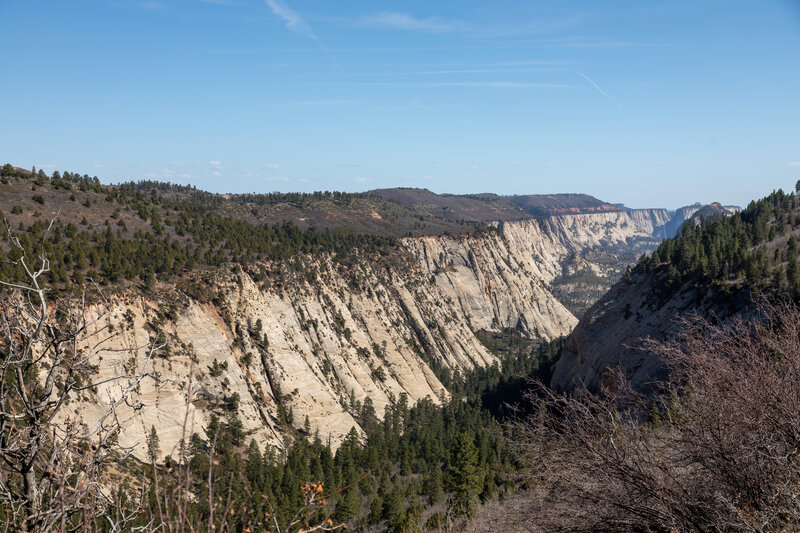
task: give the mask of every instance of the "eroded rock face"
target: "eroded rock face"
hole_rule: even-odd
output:
[[[435,278],[437,288],[446,300],[451,303],[459,315],[464,316],[473,330],[495,330],[514,326],[532,337],[548,341],[563,335],[574,327],[576,319],[549,291],[546,286],[558,269],[558,253],[552,253],[554,243],[539,231],[538,224],[527,222],[503,224],[499,232],[491,232],[479,241],[466,237],[415,238],[406,243],[423,265],[427,273]]]
[[[649,235],[656,238],[664,238],[672,235],[667,235],[666,228],[672,218],[672,214],[666,209],[627,209],[628,216],[634,221],[636,229]]]
[[[392,266],[364,257],[346,267],[328,256],[303,259],[304,272],[286,276],[283,283],[259,286],[245,270],[214,274],[205,280],[214,301],[200,302],[171,287],[159,287],[160,299],[120,297],[111,304],[90,309],[103,326],[112,325],[116,334],[106,342],[98,378],[123,374],[144,364],[148,348],[160,335],[169,342],[148,364],[159,380],[145,379],[139,386],[140,409],[120,408],[126,421],[119,443],[133,447],[140,457],[146,452],[145,437],[155,426],[163,454],[175,453],[180,440],[207,427],[211,412],[223,417],[233,404],[247,432],[259,442],[282,446],[280,411],[292,413],[295,426],[302,428],[307,417],[312,430],[335,446],[357,423],[351,412],[353,403],[370,399],[379,416],[394,398],[406,393],[411,403],[427,398],[436,403],[449,395],[430,367],[434,364],[458,372],[497,361],[472,332],[474,328],[494,329],[523,322],[546,339],[567,334],[576,321],[547,291],[533,267],[499,266],[493,253],[512,261],[515,254],[501,239],[488,245],[482,240],[463,239],[462,245],[472,246],[476,258],[471,266],[462,263],[448,272],[433,273],[416,253],[421,243],[407,241],[405,257]],[[71,412],[91,424],[119,394],[119,383],[100,386],[94,395],[70,406]],[[438,246],[448,248],[453,257],[467,249],[446,240]]]
[[[634,269],[629,282],[620,281],[586,312],[570,336],[559,360],[555,365],[551,385],[556,390],[570,393],[582,388],[595,392],[602,386],[609,375],[609,370],[621,370],[633,389],[647,395],[657,394],[659,384],[667,378],[668,370],[664,361],[644,347],[644,339],[665,340],[683,328],[683,320],[698,316],[708,320],[723,321],[744,309],[747,298],[741,294],[733,302],[712,286],[697,290],[691,283],[663,299],[659,299],[653,289],[666,270],[665,266],[649,272],[639,269]]]
[[[650,216],[632,217],[624,211],[602,213],[560,215],[543,219],[498,223],[495,230],[472,236],[421,237],[402,240],[395,257],[382,259],[361,254],[344,263],[329,255],[299,258],[279,282],[253,274],[262,266],[254,265],[196,275],[207,297],[191,296],[172,286],[161,285],[148,296],[124,295],[89,310],[94,317],[102,317],[96,327],[113,327],[115,335],[104,343],[97,378],[123,375],[143,366],[152,343],[164,338],[168,345],[149,360],[150,370],[158,379],[146,378],[138,385],[137,406],[119,408],[124,424],[119,443],[133,448],[136,455],[144,458],[150,427],[157,429],[162,454],[176,454],[180,440],[204,431],[212,414],[222,417],[236,410],[246,432],[261,445],[284,446],[283,414],[291,413],[295,427],[302,428],[307,418],[312,431],[335,446],[357,424],[352,407],[369,399],[380,417],[392,400],[405,393],[411,403],[427,398],[436,404],[449,394],[431,368],[445,368],[455,373],[494,363],[496,359],[479,341],[473,331],[515,327],[544,342],[568,334],[578,321],[551,293],[548,285],[562,273],[565,258],[593,247],[625,246],[631,239],[646,237],[659,221]],[[92,424],[119,394],[121,383],[108,383],[68,406],[68,415]],[[607,265],[586,262],[585,267],[607,272]],[[268,269],[290,268],[286,265],[265,265]],[[95,341],[108,332],[98,332]]]
[[[261,442],[281,446],[282,440],[274,414],[278,409],[264,373],[257,368],[243,364],[243,351],[235,346],[231,333],[215,306],[198,302],[165,288],[166,304],[139,297],[120,296],[111,299],[109,304],[92,306],[86,311],[95,333],[86,338],[84,345],[97,369],[91,381],[102,382],[114,377],[146,373],[130,396],[130,401],[118,406],[116,413],[121,424],[120,445],[132,449],[137,457],[146,458],[146,437],[154,426],[158,434],[161,454],[177,456],[180,441],[187,442],[193,433],[203,434],[212,413],[224,414],[226,401],[239,394],[237,410],[245,431],[253,432],[253,438]],[[127,378],[99,384],[92,395],[84,395],[80,401],[70,403],[62,414],[91,425],[106,413],[133,380]],[[165,340],[167,345],[154,351]]]
[[[567,247],[574,250],[580,250],[592,247],[622,245],[626,244],[629,240],[639,238],[652,239],[658,226],[654,224],[661,220],[652,212],[661,210],[630,210],[592,214],[580,214],[551,217],[547,219],[548,226],[553,231],[558,242]]]

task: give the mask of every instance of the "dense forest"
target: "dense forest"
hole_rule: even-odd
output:
[[[800,296],[800,265],[797,260],[800,243],[793,231],[800,227],[800,214],[797,195],[778,190],[763,199],[752,201],[742,212],[727,216],[716,216],[708,218],[697,224],[686,223],[678,236],[665,240],[649,257],[643,256],[640,260],[640,266],[651,271],[658,268],[666,269],[665,275],[661,276],[656,291],[662,300],[689,282],[702,286],[711,284],[728,291],[736,291],[743,288],[777,293],[796,297]]]

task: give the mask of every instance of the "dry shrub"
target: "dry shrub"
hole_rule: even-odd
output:
[[[526,478],[531,487],[528,507],[521,509],[530,530],[563,531],[783,531],[800,529],[800,472],[797,465],[800,448],[800,311],[790,305],[763,305],[751,320],[737,318],[718,328],[701,319],[686,320],[682,333],[668,342],[645,342],[645,348],[668,363],[672,374],[658,403],[632,392],[621,376],[598,394],[569,398],[540,385],[534,392],[535,414],[514,427],[516,446],[526,464]]]
[[[122,426],[129,421],[120,411],[137,409],[139,384],[145,379],[153,379],[148,370],[151,359],[160,346],[154,345],[147,348],[144,364],[126,374],[93,381],[100,362],[110,349],[107,342],[113,335],[103,322],[104,316],[92,317],[84,299],[73,305],[49,302],[46,281],[51,265],[45,257],[29,259],[18,239],[10,233],[10,241],[22,255],[15,262],[25,273],[25,282],[13,283],[0,279],[0,288],[10,290],[0,294],[0,531],[25,531],[30,532],[111,530],[122,531],[135,521],[140,505],[135,493],[130,495],[117,492],[102,475],[111,471],[121,474],[131,449],[120,446],[116,438]],[[69,417],[66,407],[72,401],[104,384],[116,385],[105,412],[88,426]]]

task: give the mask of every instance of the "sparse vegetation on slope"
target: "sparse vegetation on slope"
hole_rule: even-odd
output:
[[[662,243],[591,309],[573,332],[556,369],[552,384],[569,392],[564,396],[542,387],[534,401],[534,416],[521,426],[517,443],[529,461],[531,492],[526,496],[543,529],[561,531],[785,531],[799,528],[798,487],[800,479],[793,457],[799,453],[797,407],[800,360],[800,310],[796,307],[800,286],[798,239],[800,232],[799,195],[779,190],[736,213],[717,213],[698,224],[686,224],[679,235]]]
[[[226,398],[223,416],[212,416],[206,426],[191,435],[189,429],[174,456],[161,449],[155,426],[147,434],[149,465],[138,462],[113,438],[119,431],[119,413],[113,409],[99,434],[55,413],[95,386],[97,367],[107,352],[85,348],[81,330],[62,336],[61,331],[72,323],[68,301],[46,302],[44,280],[48,262],[42,261],[30,290],[42,300],[30,309],[39,312],[38,322],[26,319],[26,304],[15,292],[4,294],[1,306],[9,335],[0,360],[3,378],[0,390],[0,455],[5,461],[0,467],[0,511],[11,526],[31,531],[49,531],[58,523],[68,530],[95,531],[159,531],[164,528],[251,531],[275,527],[277,531],[300,531],[310,522],[333,528],[343,522],[361,530],[416,531],[428,521],[432,526],[446,525],[456,516],[472,513],[479,499],[492,499],[505,488],[503,474],[510,468],[511,458],[504,445],[501,428],[478,402],[455,399],[440,407],[427,400],[410,407],[404,395],[393,401],[380,421],[371,402],[351,399],[350,408],[364,432],[360,434],[354,428],[335,452],[316,435],[311,434],[307,421],[303,430],[286,429],[291,443],[285,451],[250,441],[238,416],[236,397]],[[119,377],[132,397],[137,396],[139,380],[166,380],[156,372],[143,370],[139,375]],[[51,376],[42,387],[37,382],[37,365],[47,368]],[[309,506],[309,480],[313,480],[318,503]],[[53,353],[39,354],[33,347],[45,340]],[[166,346],[154,344],[150,353],[157,355]],[[78,315],[75,326],[84,328],[85,315]],[[71,468],[89,465],[83,474]],[[60,312],[47,313],[53,303]]]
[[[691,222],[683,226],[680,235],[666,240],[650,255],[643,254],[637,266],[628,273],[585,314],[574,329],[555,371],[551,385],[562,390],[585,387],[595,391],[601,385],[606,369],[622,368],[639,392],[650,390],[652,382],[663,379],[667,370],[659,358],[641,351],[638,346],[644,337],[663,338],[676,334],[676,323],[681,317],[697,313],[709,320],[720,322],[751,309],[753,302],[763,297],[775,300],[797,300],[800,295],[800,207],[797,193],[788,194],[779,190],[762,199],[751,203],[739,213],[720,212],[698,224]]]

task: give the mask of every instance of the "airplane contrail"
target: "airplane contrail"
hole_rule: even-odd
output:
[[[591,78],[587,75],[577,70],[572,70],[572,72],[590,83],[602,96],[611,101],[617,106],[620,111],[622,111],[622,107],[618,100],[614,97],[609,94],[605,91]]]

